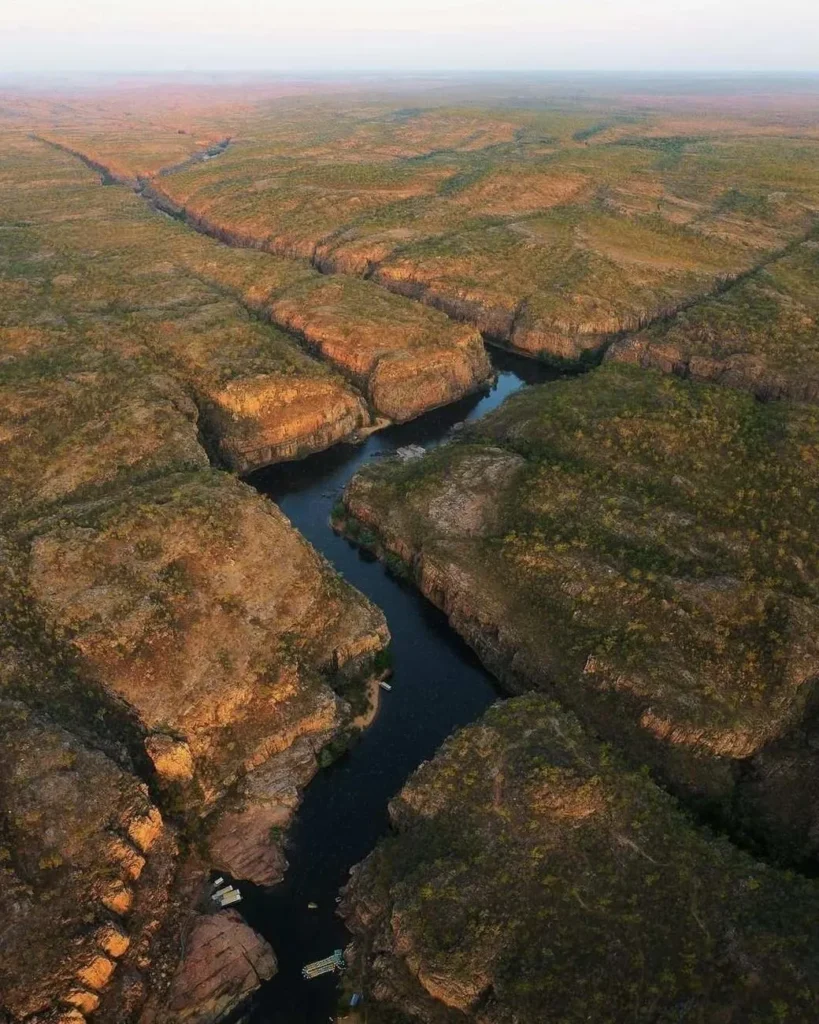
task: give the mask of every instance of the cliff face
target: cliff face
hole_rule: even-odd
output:
[[[616,754],[588,739],[574,718],[539,696],[531,695],[497,705],[478,723],[459,732],[411,778],[389,809],[395,831],[355,870],[341,907],[352,934],[353,985],[367,996],[369,1021],[415,1020],[433,1024],[565,1021],[675,1020],[683,1012],[707,1023],[751,1019],[764,1007],[778,1007],[783,1020],[809,1022],[819,996],[819,969],[814,952],[819,891],[814,883],[759,864],[724,841],[698,830],[645,774],[628,772]]]
[[[634,329],[708,293],[723,279],[748,268],[750,254],[725,243],[670,229],[660,221],[626,222],[598,208],[583,206],[547,210],[529,220],[479,227],[465,224],[461,231],[403,245],[376,267],[371,277],[386,287],[444,310],[453,318],[476,324],[486,337],[531,357],[580,366],[602,353],[614,335]]]
[[[192,1024],[209,1024],[223,1019],[240,1005],[260,984],[274,976],[277,964],[272,948],[246,924],[235,911],[228,910],[217,914],[197,915],[188,934],[185,955],[181,968],[174,979],[167,1006],[160,1019],[166,1024],[188,1022]],[[142,1024],[151,1024],[156,1018],[142,1016]]]
[[[452,624],[511,689],[541,688],[556,694],[593,730],[623,748],[635,763],[649,763],[672,788],[750,841],[759,841],[787,859],[799,859],[815,852],[819,811],[815,799],[815,683],[818,667],[815,539],[810,522],[817,481],[813,468],[818,424],[811,409],[758,405],[746,396],[612,365],[579,379],[528,390],[438,452],[407,465],[384,463],[355,477],[345,494],[349,533],[403,558],[425,595],[445,610]],[[801,795],[783,799],[792,786]]]
[[[170,198],[174,188],[173,179],[162,179],[145,192],[162,209],[170,210],[201,232],[234,247],[266,250],[266,255],[255,268],[252,276],[233,277],[229,263],[190,263],[216,283],[229,284],[244,301],[275,325],[300,337],[310,351],[331,365],[365,394],[376,414],[401,423],[443,403],[454,401],[488,381],[493,375],[478,332],[452,323],[447,317],[418,307],[396,295],[386,294],[371,282],[341,277],[329,279],[293,261],[309,258],[313,252],[271,246],[267,235],[215,223]]]
[[[128,191],[104,188],[74,159],[15,134],[6,147],[10,171],[0,185],[14,259],[2,261],[4,326],[0,332],[0,497],[0,872],[4,872],[0,1016],[11,1021],[116,1024],[134,1020],[211,1022],[237,1007],[276,966],[271,949],[231,915],[194,913],[207,869],[205,851],[239,877],[273,877],[284,856],[269,841],[271,820],[285,825],[317,763],[316,754],[353,716],[333,687],[360,677],[389,637],[381,614],[334,573],[272,504],[210,463],[203,442],[218,460],[240,470],[308,453],[371,424],[361,395],[274,328],[249,317],[245,306],[224,294],[235,287],[265,297],[279,284],[238,254],[158,218]],[[212,262],[227,283],[216,287]]]
[[[105,755],[19,702],[0,699],[0,799],[4,812],[0,821],[2,932],[3,954],[0,973],[3,1006],[14,1020],[52,1020],[48,1013],[59,1006],[67,1021],[72,1009],[85,1015],[94,1011],[125,953],[147,936],[132,924],[134,903],[145,896],[142,875],[148,861],[155,857],[169,867],[175,855],[174,843],[163,841],[163,820],[144,786]],[[154,913],[161,917],[164,907],[162,887],[155,897]]]
[[[726,146],[723,123],[705,116],[693,135],[672,120],[665,133],[654,117],[641,116],[632,129],[576,131],[569,115],[551,118],[547,140],[519,109],[514,143],[454,145],[441,150],[434,142],[460,120],[453,110],[362,113],[341,124],[330,109],[317,110],[274,131],[261,123],[218,161],[153,181],[150,194],[165,208],[228,244],[257,248],[289,259],[308,259],[325,273],[366,278],[398,295],[417,300],[481,331],[487,338],[533,357],[581,365],[597,359],[616,336],[669,316],[722,290],[734,278],[764,264],[811,229],[819,185],[798,139],[802,129],[796,126],[785,157],[779,129],[733,124],[734,142]],[[774,169],[778,160],[792,168],[786,189]],[[479,115],[484,127],[494,123],[499,112],[488,107]],[[764,156],[776,134],[777,160]],[[719,152],[720,176],[715,172],[713,144]]]
[[[816,403],[819,399],[819,243],[810,240],[722,294],[681,314],[673,321],[631,338],[615,341],[605,358],[661,370],[700,381],[712,381],[747,390],[762,399],[781,398]]]
[[[317,351],[349,377],[365,393],[376,412],[398,423],[412,418],[429,409],[451,402],[491,380],[492,370],[480,336],[474,330],[451,323],[446,317],[428,311],[420,315],[403,300],[383,293],[369,283],[339,278],[323,279],[278,298],[270,307],[273,320],[300,334]]]
[[[276,508],[234,481],[209,474],[199,478],[178,478],[133,492],[127,501],[88,512],[37,532],[31,544],[30,581],[33,594],[52,623],[71,636],[90,675],[134,708],[147,734],[156,770],[170,782],[192,782],[206,805],[214,801],[241,771],[249,770],[286,747],[302,732],[325,732],[336,725],[340,709],[321,674],[353,672],[383,645],[387,636],[380,613],[334,576]],[[180,745],[178,757],[167,756],[170,739]]]
[[[33,485],[50,500],[107,482],[118,472],[124,481],[162,469],[202,464],[206,457],[197,443],[198,426],[214,458],[239,472],[322,449],[372,424],[363,396],[324,365],[309,357],[294,338],[248,314],[248,307],[261,311],[265,300],[306,276],[318,278],[308,267],[268,267],[264,255],[232,251],[150,211],[138,197],[123,189],[102,189],[81,163],[43,144],[15,136],[7,141],[10,176],[3,189],[3,204],[15,218],[13,246],[28,258],[11,266],[4,308],[3,350],[8,358],[0,383],[5,395],[0,443],[23,493]],[[68,428],[63,434],[53,429],[58,405]],[[93,445],[99,449],[99,465],[89,456]],[[34,438],[27,426],[34,420],[39,428]]]
[[[371,417],[363,400],[340,382],[329,377],[302,380],[263,377],[227,382],[223,388],[213,389],[201,402],[201,428],[221,463],[239,473],[246,473],[262,466],[303,457],[354,437],[371,423]]]

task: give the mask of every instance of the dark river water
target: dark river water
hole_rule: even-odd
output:
[[[390,692],[382,692],[378,716],[353,749],[310,782],[289,835],[287,854],[290,865],[284,882],[268,890],[241,882],[244,901],[237,906],[248,922],[274,946],[279,962],[279,974],[257,992],[248,1019],[254,1024],[323,1024],[336,1018],[336,980],[332,974],[308,982],[301,979],[301,966],[347,944],[349,936],[336,913],[336,898],[352,866],[364,858],[388,828],[387,805],[414,769],[434,753],[451,731],[472,721],[501,696],[492,678],[439,612],[410,586],[390,575],[380,563],[332,532],[329,523],[331,509],[349,479],[364,463],[410,443],[432,448],[448,437],[453,425],[482,416],[523,385],[553,379],[557,374],[531,361],[496,351],[491,353],[499,377],[494,387],[403,425],[374,434],[361,446],[340,445],[302,461],[277,465],[253,474],[248,482],[279,505],[293,523],[351,584],[369,597],[384,612],[391,632],[394,667]]]

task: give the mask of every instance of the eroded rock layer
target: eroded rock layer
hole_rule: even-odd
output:
[[[815,883],[759,864],[724,840],[696,829],[670,798],[641,773],[628,772],[616,753],[589,740],[575,718],[540,696],[528,695],[492,708],[479,723],[458,733],[412,777],[390,807],[394,831],[355,871],[341,907],[354,936],[352,985],[365,991],[368,1021],[477,1022],[491,1024],[643,1020],[672,1021],[690,1016],[707,1024],[775,1015],[795,1023],[812,1021],[819,998],[819,959],[816,955],[819,891]]]
[[[361,393],[302,351],[292,338],[252,317],[233,293],[275,288],[254,262],[155,215],[130,191],[102,188],[87,168],[66,154],[14,132],[7,139],[2,195],[4,226],[0,402],[0,868],[3,873],[0,1016],[13,1022],[121,1024],[139,1019],[212,1022],[233,1011],[277,966],[270,948],[232,915],[219,913],[206,895],[208,832],[214,829],[213,853],[224,848],[226,814],[242,812],[242,826],[256,841],[223,856],[238,875],[257,876],[253,858],[273,856],[261,846],[272,805],[291,814],[317,763],[316,754],[352,722],[352,707],[337,693],[364,680],[388,637],[382,614],[338,577],[272,504],[210,462],[242,470],[314,451],[371,426],[371,413]]]
[[[819,349],[819,241],[809,240],[723,293],[644,333],[614,342],[605,358],[663,370],[699,381],[713,381],[750,391],[761,399],[782,398],[819,403],[819,373],[816,366]]]
[[[354,110],[330,102],[283,110],[280,119],[259,109],[218,159],[198,162],[150,179],[148,190],[158,204],[230,244],[260,249],[286,259],[309,260],[324,273],[357,277],[434,308],[525,355],[574,364],[594,362],[623,331],[637,331],[715,295],[810,236],[819,204],[813,136],[800,112],[781,108],[777,118],[700,111],[698,118],[632,106],[634,97],[611,99],[607,117],[597,109],[535,110],[488,92],[484,106],[468,114],[426,99],[416,108],[366,107]],[[776,389],[776,365],[793,345],[785,330],[774,332],[749,349],[726,338],[716,344],[748,357],[759,347]],[[815,344],[802,330],[797,348],[816,376]],[[683,352],[712,344],[695,331],[673,342]],[[355,344],[329,357],[343,368]],[[74,144],[93,152],[96,140],[78,135]],[[136,134],[155,146],[154,134],[137,125]],[[111,159],[129,159],[125,141]],[[784,274],[779,283],[786,297],[792,287]],[[749,364],[744,372],[760,376],[760,369]]]
[[[0,968],[1,1001],[14,1020],[34,1020],[61,1005],[63,1011],[92,1012],[131,942],[140,938],[131,934],[129,919],[145,864],[159,844],[159,856],[168,857],[174,853],[158,843],[164,829],[161,814],[151,802],[145,786],[100,751],[85,745],[70,733],[16,701],[0,700],[0,791],[3,883],[0,887],[3,956]]]
[[[761,405],[747,395],[611,364],[584,377],[528,390],[424,460],[383,463],[354,477],[345,495],[349,534],[403,559],[423,592],[442,608],[491,669],[513,689],[536,687],[555,693],[596,732],[620,745],[636,763],[647,762],[676,790],[746,836],[763,837],[768,847],[797,860],[816,852],[819,818],[816,800],[816,683],[819,673],[816,536],[812,514],[817,500],[816,448],[819,431],[815,410],[807,406]]]

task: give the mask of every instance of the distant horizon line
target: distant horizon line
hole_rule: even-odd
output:
[[[332,70],[306,67],[286,69],[256,68],[178,68],[154,69],[134,67],[125,69],[62,69],[0,72],[0,81],[16,78],[113,77],[119,78],[138,77],[230,76],[253,77],[331,79],[339,77],[374,76],[409,78],[437,76],[512,76],[516,77],[537,76],[567,77],[572,76],[614,76],[638,78],[650,78],[676,76],[697,78],[715,77],[804,78],[819,78],[819,69],[703,68],[670,67],[649,69],[641,68],[445,68],[421,68],[413,69],[378,67],[337,68]]]

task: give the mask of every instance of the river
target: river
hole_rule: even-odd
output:
[[[332,506],[353,474],[367,461],[393,453],[397,447],[412,444],[432,448],[450,436],[453,425],[481,417],[526,384],[554,379],[558,374],[532,361],[495,350],[491,354],[498,376],[494,387],[412,421],[371,435],[362,446],[340,445],[298,462],[281,464],[256,472],[247,481],[279,505],[292,522],[347,580],[383,610],[392,634],[393,671],[391,692],[383,692],[378,716],[352,749],[310,783],[288,837],[287,854],[290,865],[284,882],[268,890],[240,882],[244,900],[238,906],[247,921],[276,949],[280,972],[256,993],[247,1019],[254,1024],[325,1024],[336,1017],[336,980],[331,974],[305,983],[300,967],[345,945],[350,938],[336,912],[336,895],[347,880],[350,868],[368,854],[388,828],[387,805],[414,769],[431,756],[453,730],[475,720],[501,695],[492,677],[438,611],[410,585],[392,576],[380,563],[333,532],[328,524]]]

